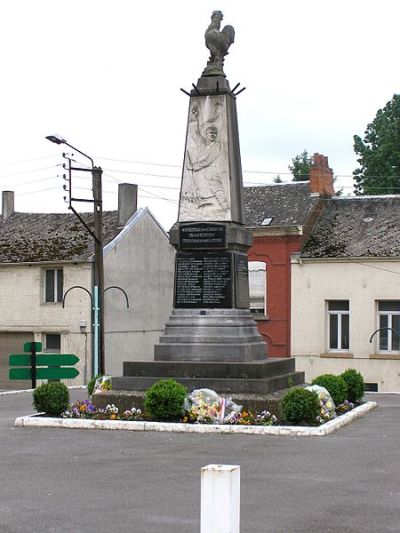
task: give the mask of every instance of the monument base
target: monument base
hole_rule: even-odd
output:
[[[166,325],[164,334],[160,338],[159,344],[154,346],[155,361],[194,361],[237,362],[262,361],[266,359],[266,345],[258,331],[256,323],[248,309],[174,309]]]
[[[304,373],[295,371],[295,358],[278,358],[244,363],[234,362],[205,362],[171,361],[167,362],[153,361],[126,361],[123,365],[123,377],[113,377],[113,391],[145,391],[154,383],[162,379],[173,378],[185,385],[189,391],[199,388],[209,388],[221,394],[265,394],[275,392],[293,385],[302,384],[304,380]]]

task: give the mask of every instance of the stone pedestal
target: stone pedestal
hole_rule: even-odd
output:
[[[155,361],[228,361],[234,362],[262,360],[266,359],[265,345],[259,333],[255,322],[248,309],[174,309],[171,315],[159,344],[155,345]]]

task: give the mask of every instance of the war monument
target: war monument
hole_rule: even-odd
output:
[[[189,107],[179,206],[178,220],[170,230],[170,242],[176,249],[175,283],[173,308],[164,332],[154,350],[154,361],[124,362],[123,376],[113,378],[113,389],[117,391],[143,391],[158,379],[173,377],[190,388],[209,387],[220,393],[236,394],[241,393],[265,394],[287,387],[289,377],[292,383],[302,383],[304,374],[295,372],[293,359],[268,359],[265,343],[249,309],[249,293],[247,252],[252,242],[252,235],[245,226],[242,175],[236,104],[238,83],[232,91],[224,71],[224,60],[235,37],[233,26],[221,27],[223,16],[220,11],[214,11],[205,34],[205,40],[210,56],[206,66],[190,93],[184,91],[189,97]]]

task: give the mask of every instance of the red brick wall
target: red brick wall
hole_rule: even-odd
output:
[[[257,321],[259,331],[267,344],[267,352],[269,357],[290,357],[290,304],[291,298],[290,255],[295,252],[300,252],[302,241],[300,236],[283,236],[281,237],[254,237],[252,246],[248,252],[249,261],[262,261],[266,262],[267,282],[267,306],[266,313],[269,319]]]

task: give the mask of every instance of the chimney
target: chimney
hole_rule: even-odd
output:
[[[3,222],[6,222],[9,217],[14,213],[14,191],[3,191],[2,194],[2,214]]]
[[[137,210],[137,192],[138,188],[136,184],[123,183],[118,185],[118,226],[123,227],[129,219]]]
[[[313,164],[310,169],[309,173],[310,179],[310,189],[311,193],[318,193],[323,196],[331,196],[336,195],[333,186],[333,172],[331,168],[329,168],[328,161],[328,157],[317,153],[315,153],[313,157]]]

